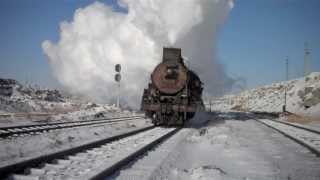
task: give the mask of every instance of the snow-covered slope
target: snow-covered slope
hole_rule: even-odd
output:
[[[15,80],[11,79],[0,79],[0,113],[13,112],[67,112],[73,110],[78,109],[78,105],[70,100],[70,99],[63,96],[61,94],[58,90],[41,89],[37,87],[25,86],[21,84]]]
[[[238,94],[234,95],[227,95],[221,98],[214,99],[211,103],[212,110],[226,111],[229,110],[235,110],[273,112],[281,112],[285,101],[285,89],[287,89],[287,109],[288,111],[314,118],[320,118],[320,72],[314,72],[306,77],[301,78],[283,82],[275,83],[265,86],[254,89],[244,91]]]
[[[42,89],[30,86],[25,86],[12,79],[0,79],[0,126],[7,126],[40,122],[40,123],[59,120],[69,121],[82,120],[113,117],[118,116],[128,116],[135,115],[136,111],[120,109],[112,105],[92,103],[85,99],[65,93],[67,95],[62,95],[58,90]]]

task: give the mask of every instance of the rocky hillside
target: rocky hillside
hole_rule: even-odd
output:
[[[221,98],[214,99],[211,103],[212,110],[218,110],[222,111],[227,110],[262,111],[271,112],[281,112],[284,101],[285,89],[287,89],[287,110],[298,114],[307,116],[313,118],[320,119],[320,72],[312,72],[309,76],[305,77],[284,82],[274,83],[273,84],[245,91],[235,95],[228,95]]]
[[[58,90],[40,89],[35,87],[29,86],[25,86],[15,80],[11,79],[0,79],[0,113],[9,112],[54,112],[67,111],[72,110],[77,108],[77,105],[73,103],[67,98],[62,96]]]
[[[60,120],[67,121],[88,120],[100,118],[104,118],[135,115],[137,112],[122,108],[120,109],[113,105],[103,104],[98,104],[91,102],[87,99],[80,96],[69,94],[66,92],[61,93],[59,90],[41,89],[36,86],[23,85],[17,81],[12,79],[0,79],[0,127],[5,126],[20,125],[25,124],[43,123]]]

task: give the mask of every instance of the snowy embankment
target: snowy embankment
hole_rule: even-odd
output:
[[[132,111],[124,111],[119,109],[114,106],[93,103],[78,97],[67,95],[63,95],[59,90],[42,89],[36,86],[23,85],[17,81],[12,79],[0,79],[0,126],[9,126],[21,124],[27,124],[37,122],[47,122],[59,120],[67,121],[84,120],[124,116],[134,115],[136,113]]]
[[[28,113],[35,112],[39,113],[40,112],[49,113],[68,112],[80,109],[80,104],[75,102],[71,99],[62,95],[58,90],[42,89],[34,84],[34,86],[28,85],[23,85],[17,81],[12,79],[0,79],[0,113]]]
[[[313,119],[320,119],[320,72],[314,72],[306,77],[301,78],[283,82],[275,83],[261,87],[249,90],[247,90],[235,95],[227,95],[221,98],[215,99],[211,102],[211,110],[226,111],[234,110],[241,111],[249,111],[272,112],[281,112],[285,101],[285,89],[287,89],[287,110],[294,113],[312,118]]]

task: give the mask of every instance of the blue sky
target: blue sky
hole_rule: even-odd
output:
[[[75,10],[79,8],[84,7],[94,2],[91,0],[1,0],[0,3],[0,71],[0,77],[5,78],[15,78],[22,82],[29,81],[45,86],[52,87],[59,87],[58,82],[53,77],[50,72],[50,68],[47,61],[47,58],[43,52],[40,44],[45,40],[50,40],[54,42],[57,42],[59,38],[59,23],[63,21],[71,21]],[[116,1],[117,0],[105,0],[104,2],[114,6]]]
[[[218,56],[220,60],[226,67],[229,74],[234,77],[242,77],[246,79],[249,87],[253,87],[284,79],[284,59],[288,55],[290,66],[290,78],[302,76],[303,72],[303,56],[304,42],[308,40],[309,46],[312,50],[312,54],[311,58],[313,62],[312,67],[314,71],[320,71],[320,0],[238,0],[235,5],[225,25],[221,27],[218,37]],[[87,5],[95,1],[87,0],[0,0],[0,77],[14,78],[22,81],[31,80],[36,83],[52,87],[58,86],[58,84],[51,75],[47,60],[41,48],[41,43],[47,39],[56,42],[59,37],[59,23],[65,20],[72,21],[73,14],[76,9]],[[105,0],[104,2],[109,4],[115,7],[115,0]]]
[[[259,85],[268,84],[275,81],[282,81],[285,77],[285,58],[289,56],[289,78],[295,78],[303,75],[304,42],[307,41],[312,52],[311,57],[313,71],[320,71],[320,0],[237,0],[228,20],[221,30],[221,34],[219,35],[218,48],[220,60],[226,65],[228,73],[235,77],[239,76],[246,78],[249,87],[254,87]]]

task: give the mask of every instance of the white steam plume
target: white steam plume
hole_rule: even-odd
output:
[[[127,9],[128,13],[114,11],[110,6],[97,2],[76,11],[72,22],[61,22],[60,27],[60,40],[55,44],[49,41],[43,41],[42,47],[49,60],[53,73],[60,83],[73,92],[78,93],[99,101],[112,103],[117,92],[116,85],[114,81],[114,65],[118,63],[122,64],[122,88],[123,100],[131,106],[139,104],[143,88],[147,86],[151,71],[161,60],[163,46],[181,47],[183,55],[189,60],[189,64],[199,75],[203,80],[208,91],[214,93],[215,87],[221,84],[216,82],[225,82],[229,80],[225,73],[223,68],[216,60],[214,51],[215,41],[215,35],[218,27],[225,19],[233,5],[232,0],[125,0],[120,0],[118,5]]]

